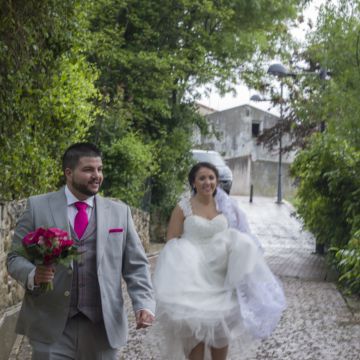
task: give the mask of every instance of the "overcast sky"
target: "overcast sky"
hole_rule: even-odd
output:
[[[217,93],[215,89],[212,92],[209,98],[203,97],[199,102],[209,107],[213,108],[217,110],[223,110],[245,104],[250,104],[254,106],[273,113],[277,114],[279,113],[278,109],[274,108],[270,102],[254,102],[249,100],[251,96],[257,92],[250,89],[243,85],[236,86],[237,94],[236,96],[229,94],[222,97]],[[323,0],[313,0],[311,4],[305,9],[304,14],[305,21],[303,22],[302,26],[298,28],[291,31],[292,35],[299,40],[304,40],[307,27],[308,20],[311,20],[315,25],[318,10],[319,6],[325,1]]]

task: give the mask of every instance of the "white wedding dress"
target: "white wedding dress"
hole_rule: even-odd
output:
[[[262,338],[269,335],[278,322],[285,305],[284,294],[279,283],[265,263],[262,251],[251,236],[229,227],[227,218],[222,213],[210,220],[192,213],[189,199],[183,199],[179,204],[185,215],[183,236],[169,240],[159,256],[153,280],[157,304],[155,330],[163,360],[185,360],[193,347],[202,342],[213,347],[220,348],[227,345],[237,338],[241,342],[240,351],[244,351],[251,338]]]

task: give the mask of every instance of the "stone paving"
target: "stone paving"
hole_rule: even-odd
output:
[[[245,197],[234,197],[238,202],[240,206],[248,215],[248,219],[250,227],[260,240],[264,248],[267,262],[275,274],[282,277],[286,276],[299,278],[309,280],[326,280],[329,275],[324,258],[314,253],[315,247],[315,241],[311,233],[302,229],[302,223],[296,216],[293,208],[289,203],[285,202],[280,205],[276,204],[274,199],[268,198],[255,197],[252,203]]]
[[[253,203],[249,204],[248,199],[243,197],[235,197],[242,209],[247,213],[249,222],[253,232],[259,237],[264,247],[266,259],[273,272],[281,278],[288,303],[288,307],[284,313],[278,327],[269,338],[261,342],[251,357],[236,353],[228,360],[360,360],[360,311],[349,307],[344,299],[338,291],[334,283],[327,281],[329,277],[324,258],[313,253],[315,246],[313,237],[308,232],[302,230],[300,221],[292,215],[293,209],[289,204],[285,203],[281,205],[275,204],[274,199],[255,197]],[[134,327],[134,318],[130,305],[130,301],[127,296],[125,303],[129,311],[130,332],[128,345],[119,352],[119,360],[154,360],[159,358],[156,354],[150,353],[145,341],[147,330],[136,331]],[[30,360],[31,352],[27,340],[19,336],[9,360]],[[156,256],[149,257],[152,268],[156,261]]]

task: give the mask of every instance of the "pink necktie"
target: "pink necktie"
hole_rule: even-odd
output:
[[[80,240],[85,231],[88,224],[88,218],[86,210],[88,206],[88,204],[83,202],[77,202],[74,204],[78,211],[75,217],[74,222],[74,229],[78,237]]]

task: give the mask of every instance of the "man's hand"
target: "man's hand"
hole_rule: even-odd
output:
[[[52,281],[53,281],[54,277],[55,270],[53,266],[39,265],[36,266],[34,281],[34,284],[37,286],[41,284],[42,283],[48,283]]]
[[[153,314],[147,310],[143,309],[142,310],[138,310],[136,313],[136,322],[137,326],[136,329],[138,329],[145,328],[151,326],[155,318]]]

